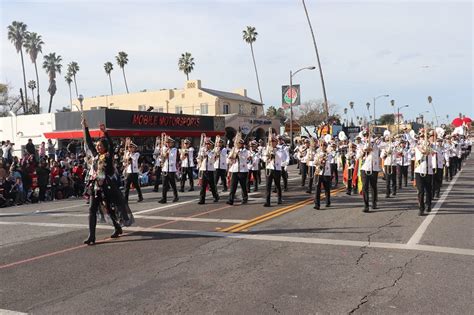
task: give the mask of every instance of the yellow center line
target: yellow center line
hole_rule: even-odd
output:
[[[261,223],[289,212],[293,211],[310,204],[314,202],[314,198],[309,198],[286,207],[281,208],[249,220],[245,222],[234,225],[221,230],[223,232],[228,232],[233,233],[238,232]],[[331,195],[335,195],[337,193],[345,190],[345,187],[341,187],[331,192]]]

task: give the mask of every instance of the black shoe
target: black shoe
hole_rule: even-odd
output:
[[[138,199],[137,202],[142,202],[144,200],[142,196],[141,198]]]
[[[200,205],[205,204],[205,201],[203,200],[201,200],[197,203]]]
[[[158,203],[165,204],[167,203],[166,199],[160,199],[158,202]]]
[[[314,205],[313,209],[320,210],[320,206],[316,205]]]
[[[311,194],[312,193],[311,190],[307,190],[306,193]]]
[[[351,192],[346,192],[346,195],[351,195]]]
[[[212,201],[217,202],[220,200],[220,196],[218,194],[215,198],[214,196],[214,200]]]
[[[152,192],[158,192],[158,189],[153,189]]]
[[[184,188],[182,188],[178,191],[181,192],[183,193],[184,192]]]
[[[392,194],[393,196],[397,196],[395,195],[398,193],[394,192]]]
[[[373,204],[372,209],[374,210],[378,209],[377,204]]]
[[[194,187],[192,187],[187,191],[189,192],[194,191]]]
[[[179,199],[178,197],[175,197],[172,202],[176,202],[180,200]]]
[[[233,201],[227,201],[226,203],[230,205],[233,205]]]
[[[111,238],[118,238],[122,233],[123,235],[123,231],[121,227],[117,228],[116,228],[114,233],[109,237]]]
[[[228,190],[229,189],[225,188],[224,187],[223,192],[227,192]]]
[[[262,206],[266,207],[270,207],[271,206],[270,203],[266,203]]]
[[[440,198],[440,193],[437,193],[436,196],[436,198]]]
[[[246,200],[245,198],[243,201],[242,199],[242,204],[247,204],[248,202],[247,198]]]
[[[275,189],[271,192],[276,193],[277,193],[277,190]]]
[[[431,205],[427,207],[426,212],[430,213],[432,209],[431,206]]]
[[[369,207],[367,206],[365,206],[363,212],[368,213],[369,211]]]
[[[327,207],[331,207],[331,203],[327,203],[326,206]]]
[[[288,190],[288,188],[284,188],[284,191],[287,192]]]
[[[282,199],[279,199],[277,203],[278,204],[282,204]]]
[[[385,198],[390,198],[390,195],[385,195]]]
[[[90,237],[83,242],[83,243],[89,245],[89,246],[94,245],[95,245],[95,238],[90,238]]]

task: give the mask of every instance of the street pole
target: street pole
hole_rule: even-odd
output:
[[[292,70],[290,70],[290,83],[289,90],[290,108],[290,147],[292,150],[294,146],[293,141],[294,141],[293,134],[293,112],[292,105],[293,107],[292,92]]]

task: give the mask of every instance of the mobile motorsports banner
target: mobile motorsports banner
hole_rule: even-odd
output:
[[[301,105],[300,96],[300,85],[299,84],[295,85],[291,85],[291,92],[290,90],[290,86],[288,85],[283,85],[282,88],[282,106],[285,110],[286,109],[290,107],[290,105],[295,106]]]

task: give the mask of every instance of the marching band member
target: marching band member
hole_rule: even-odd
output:
[[[377,188],[378,174],[380,170],[379,150],[380,151],[378,143],[376,142],[374,138],[369,138],[366,132],[365,134],[365,142],[364,146],[358,149],[356,159],[362,159],[361,178],[363,185],[364,212],[369,212],[369,186],[371,187],[373,192],[372,197],[372,209],[377,209]]]
[[[386,192],[385,197],[389,199],[391,192],[394,197],[396,194],[397,185],[396,180],[396,162],[394,156],[394,148],[396,144],[392,140],[390,135],[385,137],[385,141],[382,148],[380,156],[384,162],[384,170],[386,181]],[[392,187],[392,192],[390,187],[390,186]]]
[[[356,157],[357,145],[353,143],[349,145],[347,154],[345,156],[345,164],[348,170],[347,175],[348,173],[346,194],[349,195],[353,194],[352,193],[352,192],[356,193],[357,191],[357,187],[353,185],[353,175],[356,161]]]
[[[306,193],[310,194],[312,193],[313,183],[316,171],[314,158],[317,149],[315,139],[311,138],[310,141],[310,145],[306,152],[306,163],[309,181],[308,184],[308,188],[306,192]]]
[[[307,152],[309,148],[310,144],[310,140],[306,138],[304,141],[304,144],[300,146],[298,152],[299,162],[301,174],[301,187],[304,187],[306,181],[308,169],[307,164]]]
[[[432,196],[440,199],[440,190],[442,185],[445,160],[445,156],[443,144],[443,139],[438,138],[435,146],[433,150],[434,151],[432,164],[434,168],[433,171],[433,185]]]
[[[263,158],[266,164],[266,201],[263,207],[270,207],[271,193],[272,182],[274,182],[277,190],[278,198],[277,204],[281,204],[282,202],[281,176],[282,164],[287,158],[286,156],[287,154],[285,150],[277,147],[278,139],[275,137],[271,137],[271,142],[264,152]]]
[[[208,137],[205,141],[205,145],[200,150],[197,159],[199,171],[199,176],[201,180],[200,199],[198,204],[205,204],[206,190],[208,184],[214,198],[214,202],[219,202],[219,195],[218,195],[214,179],[215,177],[214,175],[215,169],[214,165],[215,161],[215,151],[211,149],[213,143]]]
[[[449,155],[449,166],[450,164],[449,171],[449,181],[450,179],[451,181],[456,174],[457,170],[457,161],[456,144],[454,140],[453,141],[453,136],[448,137]]]
[[[137,145],[130,140],[132,139],[128,139],[128,149],[125,153],[124,159],[126,168],[125,169],[126,176],[125,183],[125,199],[128,203],[130,187],[132,183],[137,191],[138,195],[138,202],[143,202],[143,197],[142,193],[138,179],[139,167],[138,162],[140,154],[137,150]]]
[[[185,184],[187,178],[189,178],[189,182],[190,186],[189,191],[194,191],[194,187],[193,170],[195,166],[194,163],[194,149],[191,145],[191,141],[186,138],[183,142],[183,146],[180,151],[181,169],[181,185],[180,192],[184,192],[184,188]]]
[[[258,150],[258,145],[257,141],[253,140],[250,144],[249,156],[248,163],[249,174],[247,184],[247,191],[250,192],[250,186],[251,182],[250,181],[253,177],[254,191],[258,191],[258,180],[259,166],[261,158],[261,155]]]
[[[402,139],[400,143],[400,148],[398,152],[397,153],[398,175],[398,186],[399,190],[402,189],[402,179],[404,183],[404,187],[407,187],[408,183],[408,168],[410,164],[411,159],[410,155],[410,151],[407,147],[407,143],[406,141]]]
[[[172,188],[174,196],[173,202],[177,202],[179,200],[178,195],[176,184],[177,161],[178,155],[177,149],[174,146],[175,140],[170,137],[166,137],[166,140],[165,144],[162,148],[162,154],[161,152],[162,160],[162,180],[163,186],[162,193],[162,197],[159,201],[159,203],[167,203],[167,193],[170,187]]]
[[[445,180],[448,181],[450,180],[449,175],[450,175],[451,159],[450,161],[451,151],[451,145],[449,144],[450,138],[449,134],[448,136],[447,134],[446,139],[443,144],[444,158],[445,162],[444,171]]]
[[[285,157],[287,158],[282,162],[281,178],[283,179],[283,189],[285,192],[288,191],[288,173],[287,168],[289,164],[290,160],[289,146],[285,144],[285,139],[280,135],[277,136],[278,143],[277,147],[280,149],[284,150],[286,153]]]
[[[431,157],[432,153],[432,149],[428,139],[426,139],[423,128],[422,130],[421,128],[419,136],[420,140],[418,144],[415,148],[415,176],[416,186],[418,193],[419,211],[419,215],[422,216],[425,210],[429,213],[431,211],[432,191],[432,178],[433,172],[432,159]]]
[[[215,161],[214,165],[215,169],[215,185],[217,186],[219,179],[220,179],[223,186],[223,192],[226,192],[228,190],[226,177],[227,169],[227,159],[228,149],[224,145],[224,140],[220,138],[215,145],[214,152],[215,150]]]
[[[316,191],[314,201],[315,202],[314,209],[318,210],[320,209],[321,189],[323,185],[325,192],[326,207],[330,207],[331,203],[330,197],[331,185],[331,165],[329,160],[327,151],[328,147],[328,142],[321,142],[321,145],[314,157],[315,167],[315,177],[317,177],[316,184]]]
[[[263,159],[260,159],[260,161],[258,171],[258,184],[261,184],[261,170],[264,169],[265,169],[265,164],[263,161]],[[262,156],[264,148],[264,141],[261,139],[259,139],[258,144],[258,151],[260,155],[260,157]]]
[[[232,150],[228,157],[229,170],[230,176],[230,190],[229,199],[226,204],[233,205],[238,184],[240,184],[242,192],[242,204],[247,204],[248,200],[247,186],[248,167],[247,163],[248,157],[248,151],[244,147],[244,139],[239,139]]]
[[[154,185],[153,192],[158,192],[159,186],[161,182],[161,146],[159,137],[157,137],[157,139],[155,143],[155,148],[153,153],[154,163],[155,182]]]
[[[338,155],[338,151],[336,142],[332,142],[330,147],[328,147],[328,156],[329,162],[331,166],[331,183],[332,183],[334,179],[334,186],[335,188],[338,184],[338,170],[337,165]]]
[[[409,146],[410,154],[410,159],[411,157],[410,163],[410,167],[411,181],[414,181],[415,179],[414,171],[415,167],[415,150],[416,144],[418,140],[418,135],[415,135],[415,138],[410,138]]]

